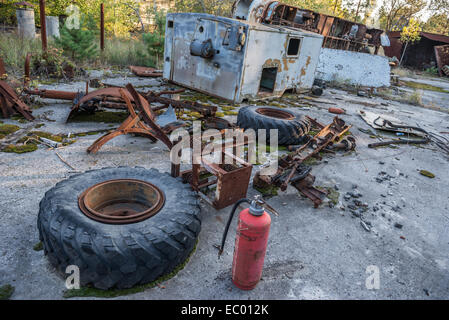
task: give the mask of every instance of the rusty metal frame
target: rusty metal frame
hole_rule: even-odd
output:
[[[180,172],[180,164],[172,164],[171,176],[176,177],[182,177],[183,181],[190,184],[193,190],[197,191],[201,198],[216,209],[219,210],[233,204],[246,196],[252,170],[252,165],[245,160],[237,156],[237,148],[247,145],[250,141],[246,138],[244,141],[239,143],[234,139],[232,146],[227,146],[224,140],[221,147],[221,164],[214,163],[206,159],[202,155],[197,155],[195,160],[192,154],[192,169]],[[215,196],[212,198],[205,194],[201,189],[216,185],[216,189]],[[201,138],[201,144],[210,137],[204,134]],[[232,159],[232,164],[225,164],[225,158]],[[232,153],[227,151],[226,147],[233,149]],[[205,173],[213,175],[202,178]],[[221,134],[225,137],[225,130],[221,130]],[[191,137],[191,147],[193,147],[193,137]],[[179,157],[183,151],[179,151]]]
[[[121,97],[125,102],[130,114],[128,118],[116,129],[104,135],[95,141],[86,151],[93,154],[97,153],[102,146],[112,139],[118,136],[132,133],[144,136],[148,138],[154,142],[160,140],[171,150],[173,145],[167,135],[171,131],[180,126],[169,125],[166,130],[162,129],[154,122],[155,116],[148,103],[142,96],[135,91],[131,84],[126,85],[127,90],[118,87],[117,89]],[[132,104],[132,100],[138,103]]]

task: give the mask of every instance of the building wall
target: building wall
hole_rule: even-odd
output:
[[[390,68],[388,58],[381,56],[364,53],[346,51],[326,48],[322,48],[320,55],[316,73],[315,74],[316,78],[322,79],[326,81],[335,81],[348,82],[348,84],[371,87],[390,86]]]

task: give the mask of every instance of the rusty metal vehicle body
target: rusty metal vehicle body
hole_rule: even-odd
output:
[[[321,34],[325,37],[323,43],[323,47],[337,49],[352,51],[359,51],[368,46],[374,48],[373,51],[376,55],[381,44],[380,37],[384,30],[374,28],[370,28],[363,24],[309,10],[283,3],[279,1],[263,0],[237,0],[234,5],[233,16],[234,18],[267,25],[272,25],[287,26],[292,28],[305,30]]]
[[[234,102],[241,102],[248,99],[262,99],[268,97],[281,97],[286,90],[290,89],[298,91],[308,90],[313,86],[315,72],[324,36],[315,33],[283,26],[270,26],[248,21],[215,16],[207,14],[185,13],[171,13],[167,15],[164,63],[164,79],[180,85]]]

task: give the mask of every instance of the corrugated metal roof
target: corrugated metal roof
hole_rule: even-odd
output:
[[[420,36],[423,37],[427,38],[434,41],[446,43],[449,43],[449,36],[438,34],[431,33],[425,32],[420,32]],[[400,31],[390,31],[388,34],[389,38],[400,38]]]

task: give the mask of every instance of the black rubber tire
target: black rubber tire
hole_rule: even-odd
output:
[[[80,282],[82,286],[91,285],[100,289],[117,288],[121,289],[151,282],[161,276],[171,272],[188,257],[194,247],[201,228],[200,210],[197,195],[191,189],[190,185],[182,183],[181,179],[176,179],[155,169],[120,167],[87,171],[60,182],[46,193],[40,204],[40,208],[37,222],[40,238],[43,243],[45,253],[53,265],[63,274],[68,265],[77,265],[80,270]],[[85,189],[102,181],[126,178],[147,181],[157,186],[165,195],[165,203],[162,209],[153,217],[137,223],[120,225],[105,224],[89,218],[81,212],[78,206],[78,197]]]
[[[297,113],[273,107],[268,107],[248,106],[240,109],[238,114],[237,123],[238,126],[243,129],[253,129],[257,132],[258,129],[264,129],[268,130],[273,129],[278,129],[278,143],[281,145],[297,145],[305,142],[307,133],[310,131],[311,125],[310,121],[305,117]],[[295,118],[291,119],[281,119],[272,117],[258,113],[256,110],[260,108],[286,112],[290,113]],[[267,139],[269,139],[269,130],[267,133]]]

